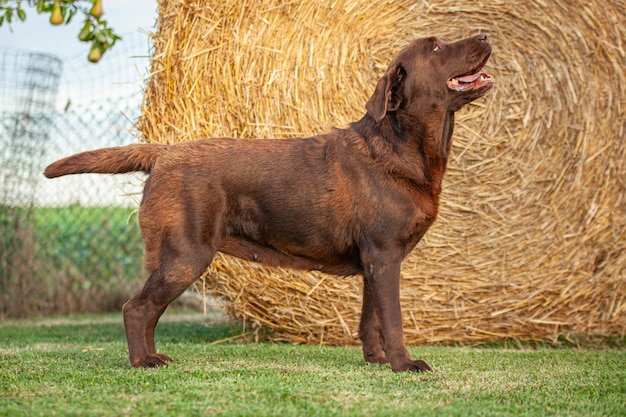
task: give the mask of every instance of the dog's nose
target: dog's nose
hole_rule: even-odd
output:
[[[478,35],[477,36],[478,40],[481,41],[488,41],[488,37],[487,34],[480,34]]]

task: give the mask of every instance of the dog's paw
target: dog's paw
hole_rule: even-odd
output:
[[[411,360],[411,361],[404,363],[397,367],[392,367],[393,371],[398,372],[406,371],[413,372],[423,372],[432,371],[432,369],[425,361],[421,360],[414,360],[416,361]]]
[[[371,354],[367,354],[369,355],[364,355],[364,358],[366,362],[376,364],[385,364],[389,363],[389,361],[385,356],[381,355]]]
[[[168,366],[168,362],[173,362],[173,359],[167,355],[163,354],[155,353],[136,360],[132,362],[132,367],[139,368],[139,367],[150,368],[162,366]]]

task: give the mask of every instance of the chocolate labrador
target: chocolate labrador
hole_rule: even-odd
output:
[[[123,312],[131,366],[152,367],[166,364],[173,359],[155,350],[154,329],[163,311],[207,269],[216,251],[268,265],[322,271],[337,275],[363,274],[363,299],[359,333],[366,362],[389,363],[394,371],[426,371],[432,369],[425,361],[412,359],[404,344],[399,289],[401,263],[436,219],[443,176],[450,151],[455,112],[464,105],[486,94],[493,86],[492,78],[482,70],[492,51],[487,35],[482,34],[453,43],[432,37],[416,40],[394,57],[365,106],[367,114],[347,128],[312,137],[280,140],[242,140],[215,138],[171,145],[139,144],[88,151],[52,163],[44,172],[48,178],[80,173],[122,173],[141,170],[148,174],[138,215],[144,246],[145,265],[149,276],[142,290],[124,305]]]

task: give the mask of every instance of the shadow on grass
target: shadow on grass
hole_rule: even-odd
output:
[[[620,350],[626,349],[626,335],[609,336],[563,335],[554,340],[507,340],[496,342],[491,342],[472,345],[473,348],[480,349],[499,349],[522,350],[578,349],[597,350],[615,349]]]
[[[27,320],[15,320],[4,323],[0,322],[0,346],[11,346],[20,347],[39,343],[88,344],[126,342],[122,314],[88,315],[51,319]],[[156,340],[158,344],[164,343],[173,344],[182,343],[207,345],[222,342],[248,342],[252,339],[244,334],[244,329],[239,325],[225,324],[223,320],[215,322],[215,317],[205,316],[198,312],[191,313],[167,312],[156,327]],[[555,341],[524,341],[512,340],[474,345],[473,349],[518,350],[573,349],[605,350],[609,349],[626,350],[626,336],[596,337],[577,336],[577,337],[561,337]],[[261,335],[261,340],[267,340],[266,335]]]
[[[93,344],[125,341],[125,333],[122,316],[107,315],[105,320],[99,319],[97,315],[93,319],[83,320],[56,320],[20,323],[18,320],[0,326],[0,340],[13,346],[21,346],[38,343],[70,343]],[[174,320],[162,320],[158,325],[156,331],[156,338],[158,343],[174,343],[178,342],[207,344],[234,337],[242,333],[242,328],[226,324],[217,324],[203,320],[203,316],[199,314]]]

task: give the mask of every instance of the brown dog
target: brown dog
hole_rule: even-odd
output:
[[[84,152],[53,163],[44,172],[49,178],[78,173],[120,173],[139,170],[149,173],[138,214],[145,250],[145,266],[150,275],[143,289],[125,305],[123,311],[131,365],[135,367],[150,367],[167,364],[172,358],[155,350],[154,329],[164,309],[205,271],[217,251],[265,264],[328,272],[337,275],[360,274],[364,275],[362,315],[359,330],[366,362],[389,363],[394,371],[426,371],[431,369],[425,361],[412,360],[404,344],[399,289],[401,263],[434,222],[437,215],[442,180],[451,145],[455,112],[467,103],[486,94],[494,86],[491,77],[481,71],[492,51],[486,34],[453,43],[434,38],[418,39],[396,55],[366,104],[367,114],[348,128],[309,138],[270,140],[207,139],[173,145],[141,144]]]

